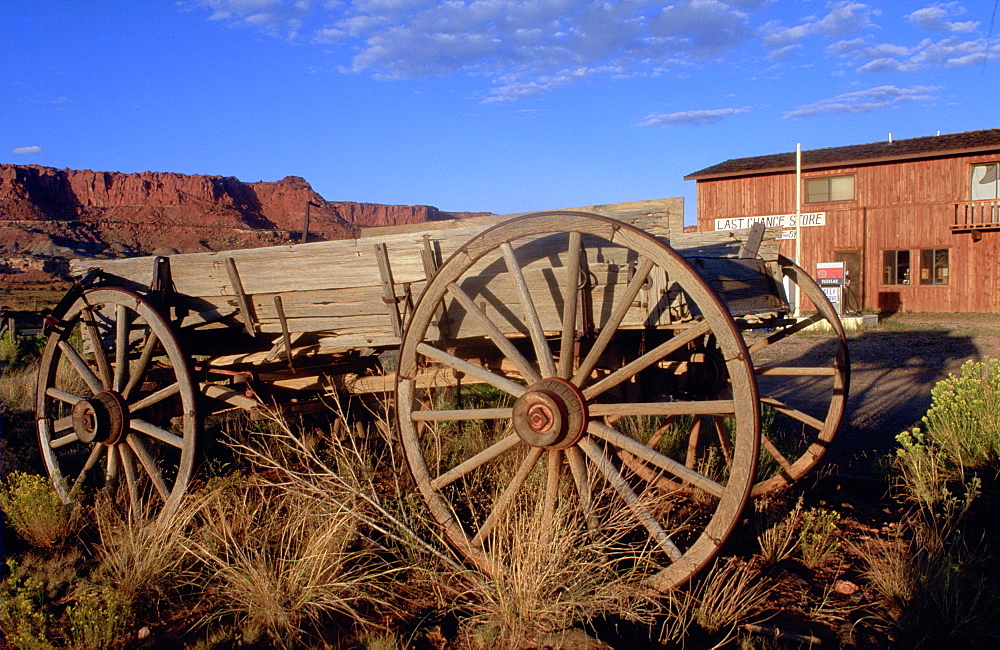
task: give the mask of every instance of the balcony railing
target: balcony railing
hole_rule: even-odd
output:
[[[955,208],[954,222],[950,229],[954,232],[978,232],[996,230],[1000,230],[1000,200],[982,200],[978,201],[961,202],[953,204]]]

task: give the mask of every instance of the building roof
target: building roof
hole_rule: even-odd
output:
[[[862,144],[809,150],[802,150],[802,169],[809,169],[842,166],[849,164],[868,164],[947,155],[968,154],[985,151],[1000,150],[1000,129],[982,130]],[[795,170],[795,151],[791,152],[752,157],[731,159],[684,176],[684,180],[702,180]]]

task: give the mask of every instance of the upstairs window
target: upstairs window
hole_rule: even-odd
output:
[[[883,253],[883,284],[888,285],[906,285],[910,284],[910,250],[885,250]]]
[[[843,176],[833,176],[809,179],[806,180],[806,203],[814,203],[855,200],[855,184],[853,174]]]
[[[994,200],[1000,198],[1000,163],[992,163],[988,164],[972,165],[971,192],[971,200]]]

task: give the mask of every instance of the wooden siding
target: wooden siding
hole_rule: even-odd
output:
[[[802,228],[802,265],[812,273],[817,262],[833,261],[835,251],[861,250],[864,271],[863,306],[875,310],[1000,312],[1000,231],[983,232],[978,242],[968,233],[955,234],[950,229],[955,214],[953,203],[970,200],[971,164],[1000,161],[1000,153],[939,158],[884,164],[841,167],[803,172],[803,181],[818,177],[851,174],[855,175],[855,200],[849,201],[804,204],[803,212],[826,212],[826,226]],[[715,219],[795,213],[794,172],[701,181],[697,184],[698,230],[713,230]],[[949,285],[919,285],[920,249],[949,248]],[[882,285],[882,252],[886,250],[911,250],[911,275],[914,285]],[[792,240],[782,242],[782,253],[794,258],[795,244]]]

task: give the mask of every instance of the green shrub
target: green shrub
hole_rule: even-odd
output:
[[[45,477],[13,471],[0,485],[0,507],[6,516],[7,521],[23,539],[38,548],[51,548],[59,545],[70,535],[77,531],[80,523],[79,509],[63,504],[50,481]]]
[[[952,375],[936,384],[932,390],[932,405],[922,420],[930,440],[946,454],[946,460],[960,469],[979,469],[1000,459],[1000,360],[993,359],[982,362],[967,361],[962,367],[959,375]]]
[[[933,386],[931,406],[922,420],[922,427],[902,432],[896,438],[901,447],[897,450],[897,460],[908,496],[923,507],[933,507],[948,500],[956,491],[956,485],[967,485],[972,475],[991,469],[995,472],[1000,455],[1000,361],[994,359],[982,362],[966,361],[958,375],[951,375]]]
[[[32,649],[51,648],[54,644],[49,640],[50,615],[45,607],[47,597],[45,585],[32,575],[26,575],[18,571],[14,559],[8,559],[6,564],[9,575],[0,586],[0,633],[4,642],[3,647]]]
[[[837,512],[818,508],[812,508],[802,513],[798,544],[803,563],[808,567],[814,568],[823,564],[832,558],[840,548],[840,541],[838,533],[838,524],[840,516]]]
[[[110,587],[91,586],[80,593],[74,605],[67,608],[66,613],[69,623],[69,632],[73,647],[83,650],[96,650],[112,647],[125,633],[131,621],[132,615],[130,606]]]
[[[38,355],[45,342],[45,337],[41,335],[27,336],[15,336],[7,331],[0,339],[0,373],[25,367]]]

